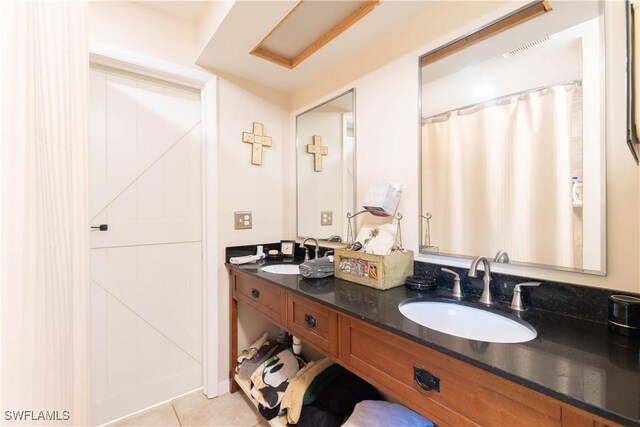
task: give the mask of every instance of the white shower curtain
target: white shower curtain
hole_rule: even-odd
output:
[[[423,211],[431,213],[431,244],[440,247],[441,252],[471,256],[482,254],[492,256],[500,249],[506,249],[513,260],[568,267],[574,267],[574,239],[572,201],[572,121],[572,108],[576,97],[581,97],[581,87],[577,84],[567,84],[508,98],[498,102],[452,113],[447,117],[425,120],[423,127]]]
[[[89,65],[86,24],[87,3],[80,1],[1,1],[0,5],[1,113],[0,129],[1,247],[1,328],[2,360],[1,367],[3,424],[38,425],[90,425],[88,260],[87,107]],[[17,417],[22,417],[27,421],[17,422]]]

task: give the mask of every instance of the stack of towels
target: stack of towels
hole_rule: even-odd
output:
[[[301,275],[305,277],[315,279],[322,278],[330,276],[334,274],[334,256],[329,256],[327,257],[319,258],[311,260],[306,261],[299,266],[299,270]]]

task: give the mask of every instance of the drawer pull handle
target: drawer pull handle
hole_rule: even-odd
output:
[[[257,289],[253,288],[251,292],[251,296],[254,298],[259,298],[260,293]]]
[[[310,328],[315,328],[317,323],[316,319],[312,315],[306,314],[305,313],[304,320],[305,325],[309,327]]]
[[[440,391],[439,385],[440,383],[440,379],[431,374],[426,370],[414,367],[414,380],[418,386],[424,390],[429,391],[434,390],[438,392]]]

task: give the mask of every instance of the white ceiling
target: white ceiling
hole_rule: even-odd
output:
[[[250,54],[253,49],[297,4],[297,0],[262,0],[258,1],[236,1],[198,58],[197,64],[214,72],[218,71],[234,75],[284,91],[292,91],[301,87],[348,58],[348,57],[429,6],[434,3],[426,1],[384,1],[375,9],[359,21],[293,69],[287,68]]]
[[[209,1],[174,0],[170,1],[156,1],[136,0],[134,2],[143,6],[172,17],[192,24],[196,24],[202,15]]]

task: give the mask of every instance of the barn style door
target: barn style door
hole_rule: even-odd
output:
[[[92,349],[93,422],[99,424],[121,417],[202,386],[202,243],[201,220],[201,148],[200,95],[187,88],[94,66],[91,71],[90,112],[90,214],[93,227],[91,235]]]

